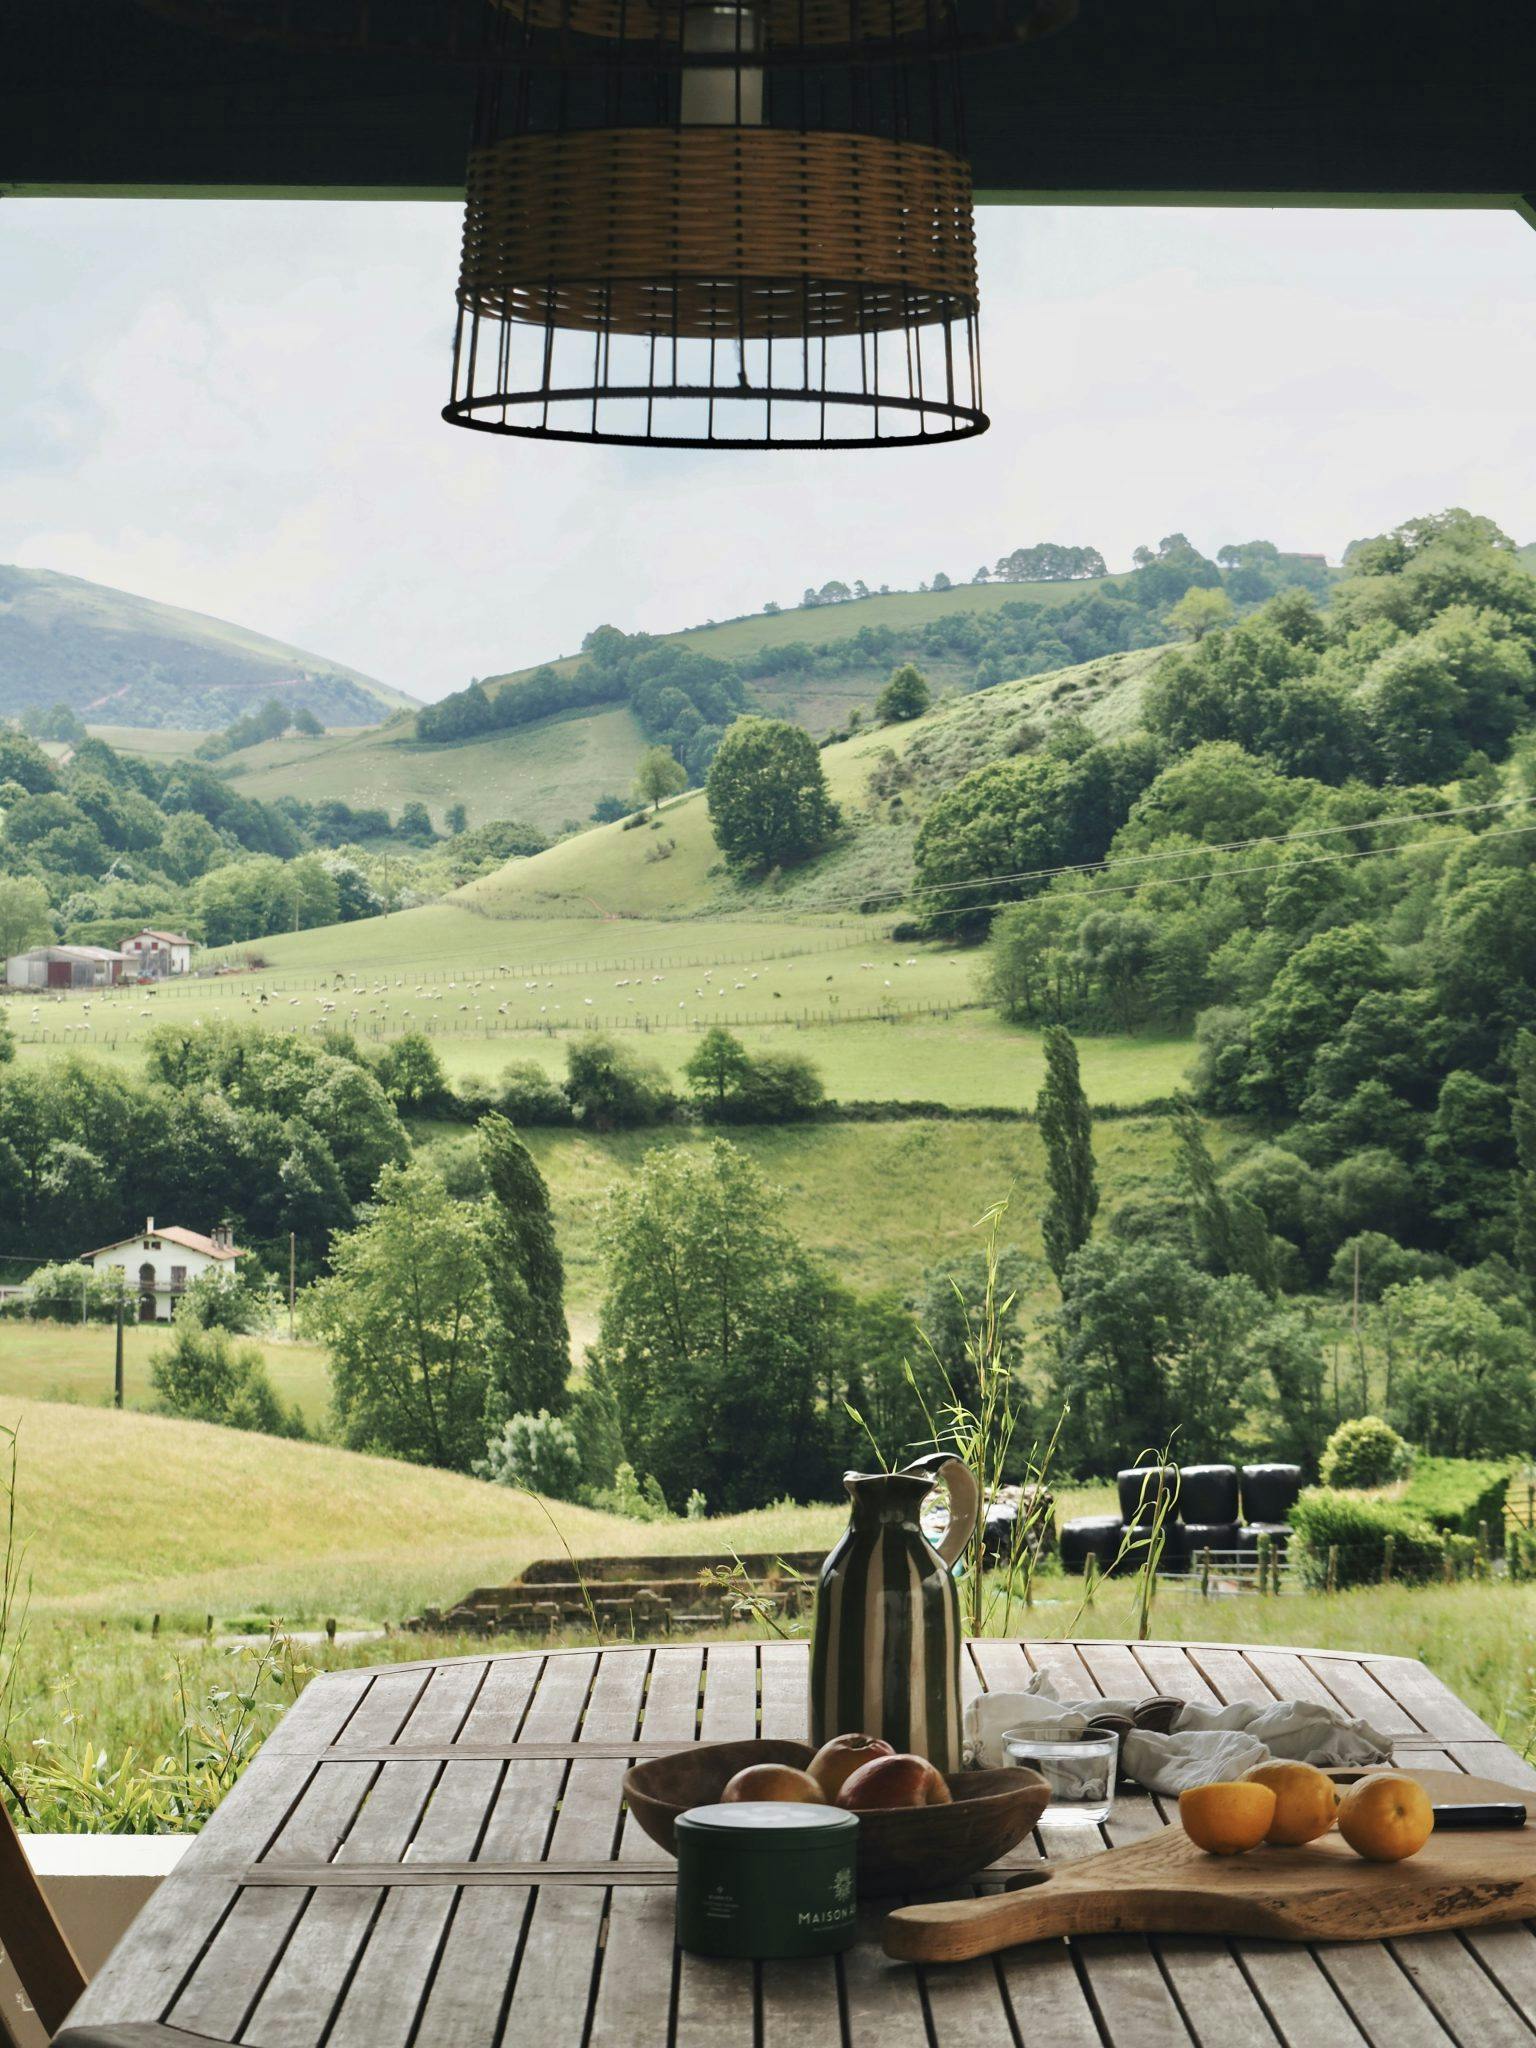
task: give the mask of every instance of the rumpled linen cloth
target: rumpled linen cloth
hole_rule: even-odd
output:
[[[1122,1737],[1119,1771],[1150,1791],[1172,1795],[1194,1786],[1236,1778],[1254,1765],[1272,1759],[1304,1761],[1326,1768],[1368,1765],[1391,1760],[1391,1738],[1364,1721],[1323,1705],[1299,1701],[1237,1702],[1221,1707],[1191,1702],[1183,1705],[1167,1735],[1134,1729]],[[1133,1715],[1137,1702],[1126,1699],[1061,1699],[1048,1677],[1037,1673],[1026,1692],[990,1692],[970,1700],[964,1715],[964,1755],[969,1768],[996,1768],[1008,1763],[1002,1740],[1005,1731],[1020,1729],[1042,1738],[1067,1739],[1084,1734],[1091,1719],[1108,1714]]]

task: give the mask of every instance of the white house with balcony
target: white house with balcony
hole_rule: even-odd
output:
[[[100,1270],[117,1268],[127,1276],[126,1288],[137,1295],[139,1322],[170,1321],[191,1279],[214,1269],[232,1276],[243,1250],[234,1247],[228,1226],[216,1225],[209,1236],[176,1226],[159,1227],[151,1215],[140,1233],[82,1255],[80,1262]]]

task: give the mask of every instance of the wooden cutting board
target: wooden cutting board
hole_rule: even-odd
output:
[[[1022,1943],[1071,1935],[1135,1933],[1228,1934],[1317,1941],[1385,1939],[1424,1931],[1536,1919],[1536,1804],[1524,1789],[1452,1772],[1412,1770],[1436,1804],[1507,1800],[1527,1805],[1527,1828],[1435,1832],[1418,1855],[1396,1865],[1362,1860],[1335,1832],[1300,1849],[1264,1848],[1227,1858],[1198,1850],[1176,1822],[1146,1840],[1050,1868],[1027,1887],[986,1897],[908,1906],[888,1915],[882,1935],[887,1954],[915,1963],[958,1961]]]

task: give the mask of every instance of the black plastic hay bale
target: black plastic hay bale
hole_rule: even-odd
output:
[[[1101,1570],[1106,1570],[1119,1551],[1124,1533],[1124,1524],[1118,1516],[1097,1516],[1073,1519],[1063,1524],[1060,1536],[1060,1553],[1063,1570],[1081,1574],[1089,1554],[1095,1556]]]
[[[1260,1537],[1268,1537],[1272,1551],[1284,1553],[1291,1531],[1286,1523],[1253,1522],[1244,1524],[1239,1531],[1239,1548],[1244,1554],[1257,1555]]]
[[[1017,1498],[995,1500],[987,1511],[983,1526],[983,1558],[987,1567],[1005,1567],[1016,1558],[1032,1553],[1037,1557],[1050,1550],[1056,1539],[1053,1496],[1046,1487],[1030,1487],[1020,1490]]]
[[[1242,1508],[1245,1518],[1251,1523],[1284,1524],[1299,1497],[1302,1481],[1301,1467],[1293,1464],[1265,1464],[1242,1467]]]
[[[1181,1468],[1178,1510],[1182,1520],[1190,1524],[1237,1524],[1240,1515],[1238,1474],[1234,1465],[1189,1465]]]
[[[1172,1466],[1158,1467],[1148,1465],[1122,1470],[1117,1474],[1117,1488],[1121,1518],[1128,1525],[1149,1522],[1153,1517],[1160,1491],[1172,1493],[1177,1476],[1177,1468]]]
[[[1199,1569],[1202,1552],[1208,1549],[1215,1554],[1233,1554],[1239,1550],[1239,1525],[1234,1521],[1215,1523],[1186,1523],[1183,1529],[1191,1569]]]

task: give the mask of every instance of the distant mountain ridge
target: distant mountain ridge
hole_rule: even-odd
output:
[[[308,709],[327,726],[374,725],[401,708],[414,708],[417,700],[356,670],[232,623],[57,572],[0,565],[0,717],[13,717],[31,706],[68,705],[91,724],[216,730],[271,696]]]

